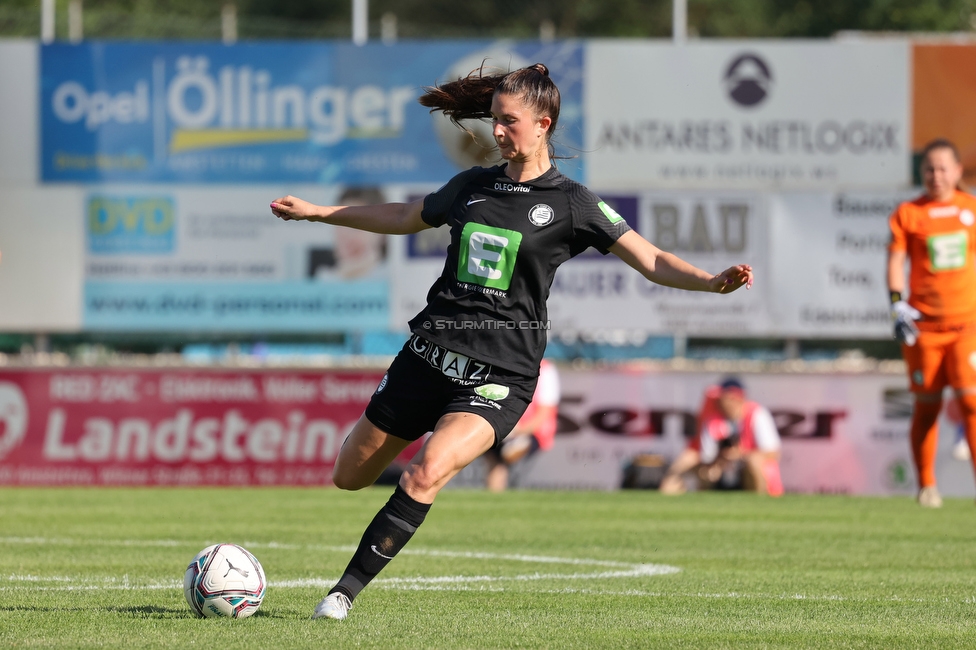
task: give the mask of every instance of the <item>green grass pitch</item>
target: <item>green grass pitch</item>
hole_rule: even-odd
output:
[[[333,489],[36,489],[0,488],[0,647],[31,648],[488,648],[976,648],[976,508],[971,500],[949,499],[941,510],[921,510],[911,499],[789,495],[778,500],[743,494],[696,494],[670,498],[647,492],[610,493],[513,491],[500,496],[473,490],[445,490],[407,549],[360,595],[347,621],[310,621],[311,610],[342,570],[363,529],[391,492],[388,487],[347,494]],[[242,544],[260,559],[270,580],[266,600],[255,617],[239,621],[194,618],[184,600],[180,580],[188,562],[202,547],[220,540]]]

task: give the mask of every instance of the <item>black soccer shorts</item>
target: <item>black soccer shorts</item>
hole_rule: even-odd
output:
[[[416,440],[433,429],[440,418],[447,413],[463,412],[476,414],[487,420],[493,428],[497,445],[510,433],[531,402],[538,378],[507,371],[453,352],[414,334],[394,360],[366,408],[365,415],[373,425],[387,433],[406,440]]]

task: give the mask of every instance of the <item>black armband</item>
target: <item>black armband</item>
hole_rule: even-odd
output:
[[[890,291],[889,294],[891,304],[902,301],[902,297],[901,292],[897,291]]]

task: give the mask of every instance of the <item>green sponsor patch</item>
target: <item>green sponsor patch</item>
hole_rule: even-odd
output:
[[[495,401],[501,400],[508,396],[509,392],[509,387],[496,384],[485,384],[474,389],[476,393],[483,398]]]
[[[968,234],[965,230],[956,232],[930,236],[926,239],[930,258],[931,270],[935,272],[960,269],[966,265],[968,248]]]
[[[618,213],[605,203],[606,202],[601,201],[598,206],[612,224],[614,224],[624,219]]]
[[[522,236],[521,232],[470,222],[464,226],[461,237],[457,276],[458,280],[504,291],[509,289]]]

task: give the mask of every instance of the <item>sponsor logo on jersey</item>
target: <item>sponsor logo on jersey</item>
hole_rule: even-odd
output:
[[[957,216],[960,212],[960,207],[953,205],[945,206],[933,207],[928,210],[929,218],[948,218]]]
[[[457,279],[461,282],[471,283],[506,292],[510,287],[516,260],[522,237],[522,232],[488,226],[469,221],[464,227],[461,234],[457,273]]]
[[[921,370],[917,370],[912,373],[912,381],[917,385],[922,385],[924,381],[924,376]]]
[[[608,205],[605,202],[601,201],[598,206],[611,223],[615,224],[624,218],[620,215]]]
[[[732,60],[725,73],[724,84],[729,97],[732,101],[742,107],[748,108],[760,104],[768,96],[772,83],[772,74],[769,66],[764,59],[754,53],[744,53]]]
[[[516,192],[521,192],[526,193],[531,191],[531,186],[509,183],[496,182],[494,185],[494,189],[499,191]]]
[[[549,205],[543,204],[538,204],[529,210],[528,217],[529,221],[534,225],[540,227],[545,226],[552,222],[554,218],[554,211]]]
[[[930,261],[930,267],[933,272],[950,271],[962,268],[967,264],[969,247],[968,238],[968,231],[963,231],[934,235],[927,238],[927,245]]]
[[[473,204],[483,202],[487,200],[486,198],[474,199],[472,198],[467,201],[466,206],[469,206]]]
[[[510,389],[509,387],[497,384],[487,384],[473,388],[476,394],[488,400],[503,400],[509,395]]]
[[[23,441],[27,429],[28,417],[28,408],[26,398],[18,386],[9,382],[0,382],[0,460]]]
[[[501,410],[501,405],[495,402],[478,397],[473,397],[469,403],[472,406],[477,406],[492,407],[498,410]]]
[[[491,371],[491,365],[449,350],[416,335],[412,335],[409,344],[411,350],[429,363],[432,367],[457,383],[464,385],[483,382],[488,379]]]
[[[384,374],[384,375],[375,392],[378,394],[384,390],[388,382],[388,373]]]

